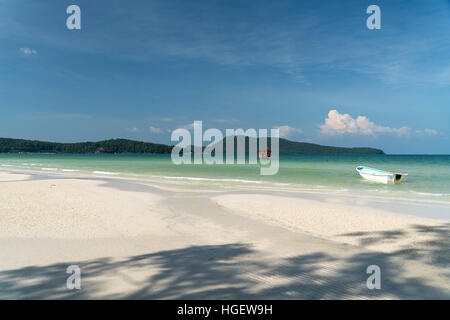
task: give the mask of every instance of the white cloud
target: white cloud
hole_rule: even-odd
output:
[[[181,128],[188,129],[189,130],[194,129],[194,123],[190,123],[186,125]]]
[[[294,135],[303,133],[303,131],[299,128],[297,128],[291,127],[287,125],[282,125],[284,126],[276,126],[274,127],[279,129],[279,136],[282,138],[292,137]]]
[[[220,123],[229,124],[238,122],[238,120],[234,118],[220,118],[213,120],[217,123]]]
[[[37,51],[33,49],[27,48],[20,48],[20,50],[23,54],[28,55],[32,55],[37,54]]]
[[[320,125],[321,132],[328,135],[345,134],[358,134],[375,136],[378,134],[384,134],[386,133],[395,134],[399,136],[405,136],[410,135],[411,129],[404,126],[399,128],[395,128],[386,126],[380,126],[371,121],[365,116],[359,116],[355,119],[348,114],[341,114],[336,110],[330,110],[324,124]]]
[[[162,129],[160,128],[155,127],[151,126],[148,127],[150,128],[148,128],[150,132],[155,133],[161,133],[162,131]]]
[[[416,134],[420,135],[433,136],[440,134],[439,133],[437,130],[433,129],[425,129],[423,130],[415,130]]]
[[[140,130],[140,129],[136,127],[131,127],[133,128],[126,128],[126,131],[133,132],[139,132]]]

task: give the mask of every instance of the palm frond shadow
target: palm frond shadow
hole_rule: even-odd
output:
[[[259,253],[248,244],[234,243],[224,245],[196,246],[135,256],[120,260],[105,258],[90,260],[82,262],[60,263],[44,266],[35,266],[0,272],[0,299],[90,299],[94,298],[121,299],[319,299],[374,298],[392,297],[397,298],[450,298],[450,292],[430,286],[426,279],[402,276],[402,266],[395,262],[392,255],[377,253],[367,253],[354,255],[344,260],[318,252],[289,257],[278,262],[260,258]],[[366,286],[366,267],[372,264],[379,265],[382,271],[382,290],[368,290]],[[82,276],[82,290],[67,290],[66,285],[67,274],[65,269],[71,264],[80,265]],[[127,285],[127,290],[110,290],[118,279]]]

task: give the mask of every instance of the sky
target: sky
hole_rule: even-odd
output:
[[[63,142],[94,141],[113,138],[123,138],[169,144],[172,130],[190,126],[194,120],[203,120],[203,128],[244,128],[280,128],[280,136],[293,140],[348,147],[377,147],[388,153],[427,154],[450,154],[450,0],[324,1],[146,0],[123,1],[119,0],[46,0],[0,0],[0,137],[19,138]],[[81,8],[81,30],[70,30],[66,27],[67,7],[74,4]],[[368,30],[366,8],[373,4],[379,5],[382,29]]]

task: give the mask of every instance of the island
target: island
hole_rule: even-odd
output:
[[[124,139],[112,139],[95,142],[85,142],[67,143],[51,142],[32,140],[5,138],[0,138],[0,153],[55,153],[78,154],[108,153],[111,154],[131,153],[138,154],[166,154],[171,153],[173,146],[169,145],[147,142]],[[384,154],[383,150],[367,147],[349,148],[319,145],[311,143],[290,141],[290,140],[279,138],[279,150],[280,154]],[[246,150],[248,150],[249,139],[246,136]],[[269,143],[268,147],[270,147],[270,139],[268,139]]]

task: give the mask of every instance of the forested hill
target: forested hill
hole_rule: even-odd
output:
[[[6,138],[0,138],[0,153],[71,153],[75,154],[90,153],[153,153],[166,154],[171,152],[173,146],[123,139],[113,139],[95,142],[64,143],[48,142],[33,140],[14,139]],[[327,146],[309,143],[300,142],[296,142],[280,138],[279,141],[279,150],[280,154],[372,154],[384,154],[383,150],[371,148],[347,148]],[[247,136],[246,141],[246,150],[248,151],[249,138]],[[224,153],[226,151],[224,142]],[[269,145],[270,148],[270,139],[268,139]]]
[[[347,148],[341,147],[327,146],[310,143],[300,142],[296,142],[285,139],[279,138],[279,144],[280,154],[343,154],[341,153],[350,154],[384,154],[384,151],[380,149],[365,147],[357,147]]]
[[[326,146],[310,143],[290,141],[290,140],[279,138],[279,153],[282,154],[384,154],[384,150],[366,147],[347,148],[341,147]],[[249,141],[256,139],[256,141],[252,141],[252,143],[256,143],[258,151],[259,149],[259,143],[258,138],[253,138],[245,137],[245,149],[247,153],[249,149]],[[234,136],[234,153],[237,154],[237,138],[238,137]],[[226,144],[224,140],[222,140],[223,146],[223,152],[226,153]],[[270,143],[271,140],[270,137],[267,141],[268,148],[271,148]],[[227,137],[227,139],[231,137]]]
[[[5,138],[0,138],[0,153],[73,153],[77,154],[88,153],[170,153],[173,147],[167,145],[136,141],[124,139],[113,139],[95,142],[65,143],[47,142],[32,140],[13,139]]]

